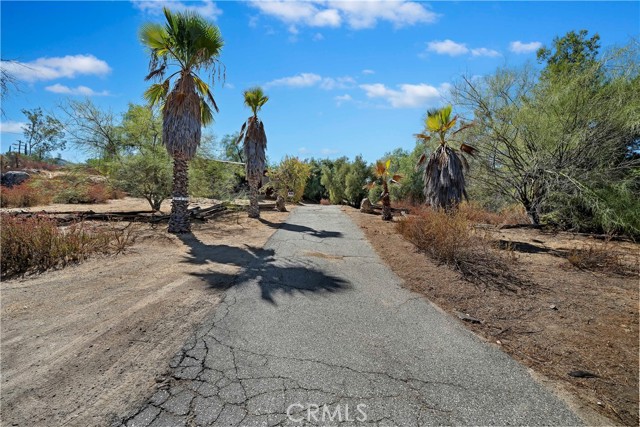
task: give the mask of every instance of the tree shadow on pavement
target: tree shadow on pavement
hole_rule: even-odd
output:
[[[210,288],[225,290],[232,286],[246,282],[256,282],[260,289],[262,299],[277,306],[273,296],[279,294],[290,295],[297,294],[331,294],[349,289],[351,285],[344,279],[327,274],[319,270],[310,264],[305,265],[300,261],[292,262],[285,259],[275,260],[273,249],[258,248],[247,245],[243,248],[225,245],[208,245],[203,243],[193,234],[177,235],[183,243],[189,246],[189,256],[184,262],[200,265],[214,263],[240,267],[242,271],[231,273],[226,273],[212,269],[208,272],[196,273],[190,273],[206,282]]]
[[[259,218],[259,221],[268,226],[272,228],[286,230],[286,231],[297,232],[306,234],[310,235],[314,237],[323,238],[339,238],[343,235],[341,232],[321,230],[321,231],[305,226],[287,223],[273,223],[266,220],[262,218]]]

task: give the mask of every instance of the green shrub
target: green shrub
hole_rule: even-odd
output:
[[[153,210],[159,210],[163,200],[170,196],[172,188],[172,168],[170,159],[164,147],[156,147],[158,148],[145,150],[141,153],[124,158],[118,168],[114,168],[111,175],[115,182],[117,187],[134,197],[141,197],[146,199]]]

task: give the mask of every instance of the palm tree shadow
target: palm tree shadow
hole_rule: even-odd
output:
[[[285,223],[273,223],[266,220],[262,218],[259,218],[259,221],[268,226],[272,228],[286,230],[286,231],[297,232],[307,234],[319,238],[339,238],[344,235],[340,232],[334,231],[318,230],[305,226],[295,224]]]
[[[262,299],[277,306],[273,295],[280,294],[287,295],[302,294],[331,294],[349,289],[351,285],[344,279],[324,273],[311,265],[305,265],[298,262],[275,259],[275,250],[252,247],[246,244],[244,248],[225,245],[209,245],[202,243],[194,234],[183,234],[178,236],[183,243],[189,246],[189,257],[183,262],[200,265],[214,263],[240,267],[241,271],[237,273],[228,273],[212,270],[201,273],[190,273],[205,282],[212,289],[225,290],[237,284],[254,282],[259,286]]]

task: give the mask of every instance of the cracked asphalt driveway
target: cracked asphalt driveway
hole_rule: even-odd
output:
[[[129,426],[182,426],[367,425],[390,426],[453,425],[579,425],[583,423],[561,401],[531,378],[526,369],[497,349],[485,343],[421,297],[401,287],[400,280],[381,261],[356,225],[335,206],[299,206],[263,248],[213,250],[190,237],[183,240],[191,246],[192,262],[242,263],[243,274],[226,278],[217,273],[200,276],[214,286],[228,286],[221,304],[171,362],[171,374],[146,403],[117,424]]]

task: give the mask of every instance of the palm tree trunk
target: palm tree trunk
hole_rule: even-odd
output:
[[[391,206],[390,201],[390,197],[387,183],[385,181],[383,187],[384,194],[383,192],[382,203],[383,207],[382,208],[382,220],[389,221],[393,220],[392,219]]]
[[[191,232],[188,208],[188,164],[187,160],[180,156],[174,157],[173,180],[173,196],[171,213],[168,228],[168,232],[176,234],[187,233]]]
[[[258,180],[253,177],[249,177],[249,189],[250,187],[249,196],[249,201],[248,214],[249,218],[260,218],[260,213],[258,201]]]

